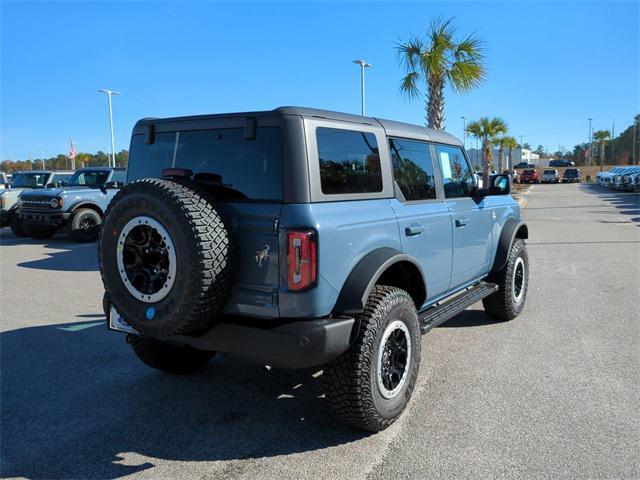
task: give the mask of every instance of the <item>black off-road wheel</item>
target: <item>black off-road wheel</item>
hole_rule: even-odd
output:
[[[416,383],[420,359],[420,332],[417,312],[412,299],[407,292],[398,288],[386,286],[376,286],[370,295],[363,313],[359,315],[359,333],[349,350],[324,368],[325,392],[328,403],[342,420],[354,427],[373,432],[384,430],[396,420],[406,407]]]
[[[54,227],[31,226],[26,229],[28,233],[32,238],[37,239],[48,239],[52,237],[56,233],[57,229]]]
[[[130,335],[127,340],[131,345],[136,356],[149,367],[165,372],[175,374],[186,374],[195,372],[203,368],[211,359],[216,353],[191,348],[171,345],[152,339],[145,338],[134,335]]]
[[[15,236],[23,238],[28,236],[28,233],[18,215],[13,213],[10,220],[10,228],[12,232]]]
[[[130,184],[119,191],[111,203],[104,217],[99,246],[100,269],[105,289],[114,307],[126,322],[147,338],[164,339],[180,334],[195,334],[205,331],[213,325],[227,298],[232,284],[233,258],[229,233],[210,201],[195,185],[191,188],[187,183],[165,179],[145,179]]]
[[[528,287],[529,269],[528,256],[524,240],[516,238],[513,243],[505,267],[501,270],[489,276],[486,281],[498,284],[499,288],[496,292],[483,299],[483,305],[487,314],[497,319],[505,321],[511,320],[517,317],[522,311],[525,305]]]
[[[94,210],[86,208],[81,208],[74,212],[69,222],[69,234],[76,242],[85,243],[94,241],[98,238],[102,221],[101,215]]]

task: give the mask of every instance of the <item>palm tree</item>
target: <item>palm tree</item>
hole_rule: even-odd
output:
[[[505,146],[503,142],[506,136],[502,135],[494,139],[493,145],[498,147],[498,167],[497,169],[498,173],[501,173],[503,168],[504,162],[504,154]]]
[[[514,137],[510,136],[505,136],[501,138],[501,146],[506,149],[507,149],[508,153],[508,158],[507,169],[510,174],[513,170],[512,150],[518,147],[518,142]]]
[[[498,137],[507,132],[507,126],[505,121],[497,117],[490,119],[486,117],[482,117],[478,121],[470,122],[467,126],[466,132],[482,141],[483,171],[483,185],[488,185],[489,163],[493,162],[493,145]]]
[[[423,81],[427,88],[426,97],[427,127],[444,130],[444,89],[447,82],[456,92],[465,92],[477,87],[485,77],[485,69],[482,64],[484,43],[472,34],[459,41],[454,39],[455,29],[451,19],[445,20],[439,17],[431,22],[426,41],[418,36],[411,37],[406,43],[399,43],[396,48],[406,75],[401,80],[400,91],[411,99],[420,98],[423,94]]]
[[[599,143],[599,155],[600,159],[601,171],[603,170],[605,153],[605,142],[610,136],[610,132],[606,130],[599,130],[593,133],[593,139]]]

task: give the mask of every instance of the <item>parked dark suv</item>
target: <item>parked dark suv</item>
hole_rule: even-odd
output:
[[[389,426],[403,411],[415,386],[421,355],[420,335],[482,299],[487,314],[501,321],[516,318],[524,307],[528,284],[527,227],[520,219],[519,206],[510,195],[510,175],[492,175],[487,189],[480,189],[460,141],[447,133],[398,122],[305,108],[283,107],[272,111],[143,120],[134,125],[126,186],[119,191],[106,211],[99,243],[100,268],[106,292],[104,302],[110,329],[126,332],[135,353],[147,365],[171,373],[188,373],[204,366],[217,351],[272,367],[299,368],[323,365],[327,403],[350,425],[377,432]]]
[[[562,181],[564,183],[571,183],[575,182],[580,183],[581,181],[581,173],[579,169],[575,168],[569,168],[564,171]]]

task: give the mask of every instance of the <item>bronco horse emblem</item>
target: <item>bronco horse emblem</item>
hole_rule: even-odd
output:
[[[256,251],[255,258],[256,262],[257,262],[259,267],[262,267],[263,263],[267,263],[270,259],[269,255],[270,247],[269,245],[265,245],[263,249]]]

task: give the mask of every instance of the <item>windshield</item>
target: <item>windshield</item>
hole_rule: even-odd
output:
[[[41,188],[45,187],[47,179],[49,175],[48,173],[22,173],[18,174],[14,174],[12,178],[11,185],[14,188]]]
[[[576,175],[578,174],[578,171],[576,170],[572,170],[570,169],[565,171],[565,176]]]
[[[69,181],[69,186],[94,186],[98,187],[103,186],[107,179],[109,175],[109,171],[78,171],[73,175]]]
[[[544,175],[545,174],[555,175],[555,170],[548,170],[544,171]]]

